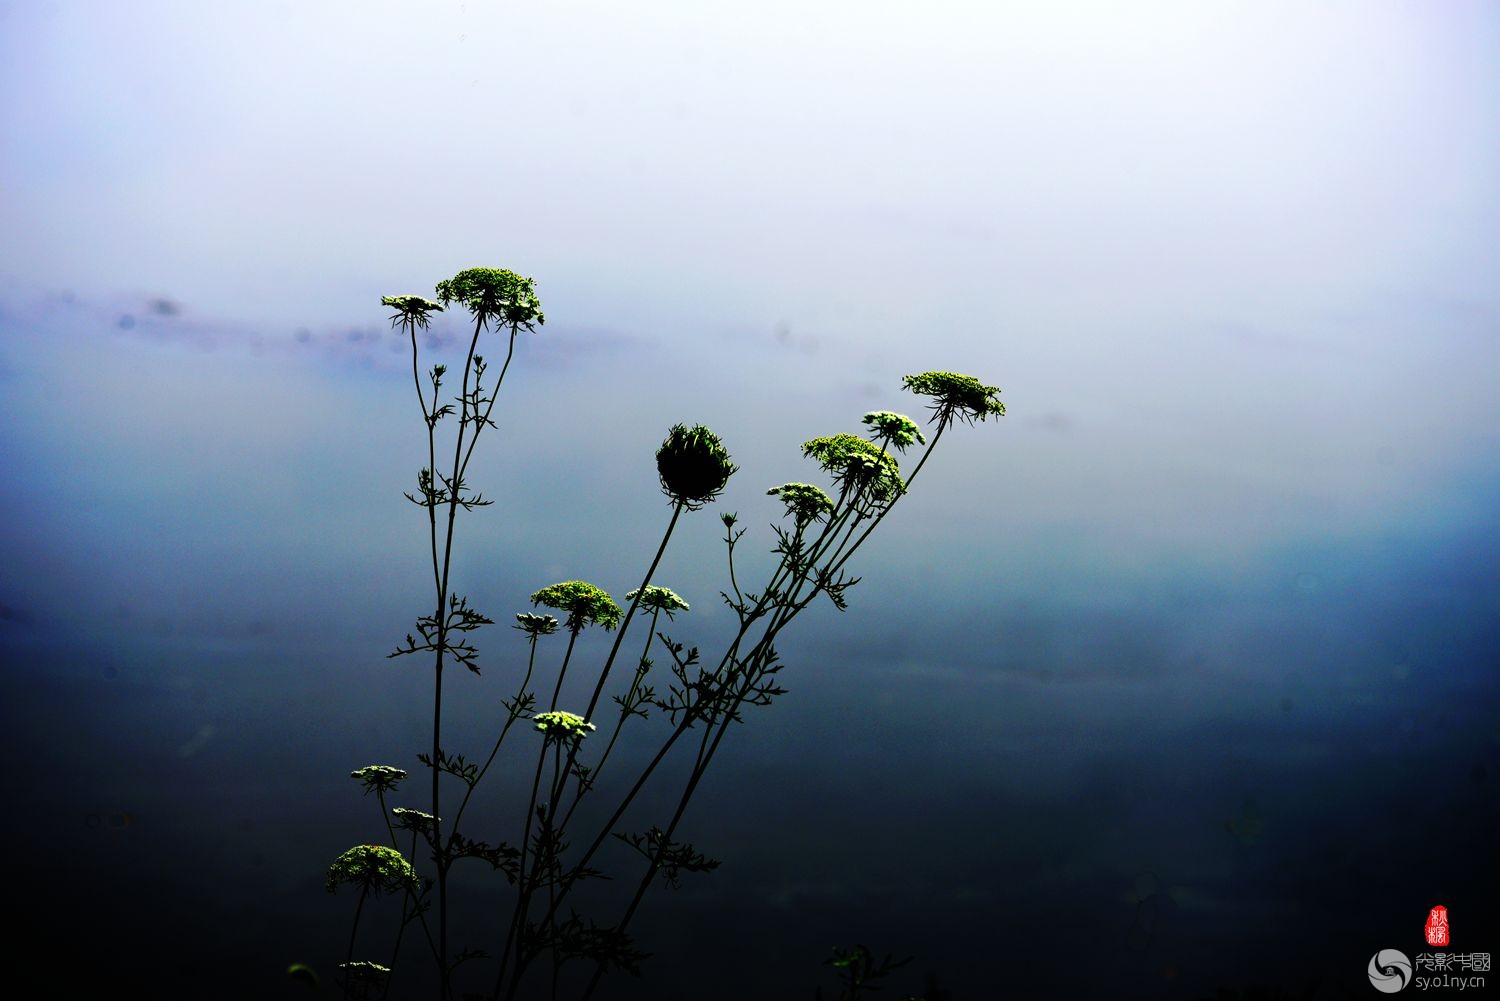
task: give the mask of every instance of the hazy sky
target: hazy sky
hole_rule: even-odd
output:
[[[1153,795],[1201,819],[1210,838],[1282,777],[1325,769],[1298,801],[1311,811],[1328,788],[1378,789],[1370,761],[1336,757],[1396,726],[1404,776],[1442,740],[1461,758],[1455,804],[1498,765],[1492,727],[1500,589],[1500,282],[1500,8],[1488,3],[0,3],[0,452],[1,638],[17,660],[84,685],[43,711],[11,692],[17,721],[88,716],[130,685],[143,717],[99,729],[97,755],[121,744],[234,770],[272,743],[309,749],[336,784],[364,713],[385,719],[391,756],[420,741],[421,726],[385,679],[345,705],[329,695],[374,670],[422,601],[423,535],[404,499],[424,454],[406,343],[390,331],[380,295],[422,293],[467,266],[505,267],[534,278],[549,322],[522,342],[475,483],[503,502],[467,521],[466,592],[502,621],[543,584],[583,576],[618,594],[634,586],[667,515],[650,456],[671,423],[710,423],[742,466],[725,501],[770,546],[768,485],[818,476],[797,446],[880,407],[921,414],[900,375],[949,368],[1002,387],[1006,419],[953,433],[867,553],[848,614],[814,609],[794,649],[805,666],[766,741],[725,762],[725,788],[781,788],[787,799],[829,808],[819,836],[847,847],[850,788],[907,788],[884,820],[920,809],[986,860],[964,900],[1007,901],[1017,879],[1093,886],[1117,905],[1152,858],[1078,837],[1072,856],[1039,863],[1060,824],[1076,832],[1086,799],[1151,845]],[[660,576],[690,598],[703,644],[727,621],[717,517],[686,525]],[[854,875],[817,854],[820,877],[788,863],[784,884],[742,873],[770,903],[823,892],[833,921],[851,924]],[[1215,888],[1206,848],[1181,833],[1179,906],[1201,918],[1264,876],[1252,866]],[[957,819],[974,800],[1037,806],[1009,846]],[[423,349],[455,366],[465,326],[456,315],[436,321]],[[888,892],[929,898],[944,877],[908,867]],[[99,803],[151,797],[150,784],[103,776]],[[316,735],[269,708],[280,697],[317,705]],[[732,842],[736,807],[722,800],[702,820]],[[949,788],[955,759],[969,762],[977,785]],[[1230,981],[1206,961],[1194,992]],[[776,844],[746,841],[747,866]],[[826,724],[833,704],[863,724]]]

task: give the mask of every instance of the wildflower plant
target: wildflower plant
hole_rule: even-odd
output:
[[[556,613],[516,612],[513,625],[526,645],[525,667],[508,667],[494,739],[481,762],[447,747],[442,728],[447,669],[457,664],[479,676],[479,651],[467,637],[492,621],[451,588],[457,514],[491,503],[469,489],[465,476],[479,436],[498,425],[490,419],[519,334],[545,322],[532,280],[508,271],[473,267],[436,286],[435,299],[406,294],[381,299],[411,339],[413,377],[426,430],[426,457],[409,500],[425,512],[433,601],[390,657],[423,655],[433,667],[432,744],[415,756],[426,770],[430,804],[389,808],[384,800],[408,775],[392,765],[369,765],[350,773],[379,803],[388,845],[356,845],[329,869],[328,889],[347,884],[361,888],[342,979],[346,995],[388,990],[405,969],[431,961],[438,1001],[483,992],[495,1001],[529,995],[544,983],[552,996],[590,997],[609,970],[636,971],[643,957],[628,930],[650,887],[713,871],[720,864],[680,837],[690,803],[730,730],[784,693],[775,641],[796,616],[821,597],[845,609],[851,557],[909,489],[948,425],[1003,415],[997,389],[949,372],[905,376],[904,387],[933,400],[931,442],[911,418],[886,410],[864,414],[865,437],[844,432],[808,440],[801,449],[829,479],[828,487],[792,481],[765,491],[784,503],[784,521],[773,525],[775,566],[757,587],[746,583],[737,515],[722,513],[729,589],[719,592],[736,621],[713,657],[658,630],[692,606],[654,576],[681,516],[719,500],[737,469],[720,437],[702,425],[671,427],[655,455],[657,475],[672,512],[640,583],[625,592],[625,608],[594,583],[571,579],[532,591],[530,604]],[[473,325],[457,397],[440,403],[446,366],[419,372],[416,330],[454,303],[467,308]],[[466,930],[462,949],[450,921],[453,896],[470,885],[455,881],[454,868],[464,858],[483,862],[508,888],[492,927]],[[496,764],[530,779],[525,805],[497,804],[504,822],[493,841],[471,837],[463,823],[482,781]],[[354,961],[355,936],[366,895],[386,893],[401,898],[398,929],[389,962]],[[595,624],[613,636],[609,651],[592,670],[592,694],[586,703],[558,706],[580,633]],[[611,755],[627,729],[650,750],[621,774]],[[502,340],[506,357],[492,383],[479,343],[490,329]],[[440,469],[437,427],[456,416],[450,462]],[[645,620],[631,654],[634,670],[614,672],[635,619]],[[641,817],[647,788],[670,808],[647,823]],[[420,929],[422,944],[415,959],[400,952],[407,927]],[[896,455],[927,446],[905,477]],[[607,864],[618,893],[596,894]],[[465,700],[477,698],[476,680],[460,674]],[[488,935],[493,949],[470,947],[474,935]],[[552,652],[558,632],[568,635],[560,657]],[[861,959],[860,975],[886,971]]]

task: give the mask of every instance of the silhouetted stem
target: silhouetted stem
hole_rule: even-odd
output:
[[[653,609],[651,626],[646,643],[643,649],[640,662],[642,666],[638,668],[621,706],[621,712],[607,745],[590,774],[590,783],[596,781],[604,766],[623,728],[625,720],[631,715],[630,704],[644,677],[644,667],[660,613],[660,609]],[[584,783],[580,781],[578,790],[568,811],[564,816],[562,826],[566,826],[584,793]]]
[[[369,889],[368,885],[363,885],[358,900],[345,961],[344,970],[343,995],[348,999],[351,972],[350,971],[359,922],[363,904]]]
[[[685,787],[671,821],[665,830],[630,903],[614,931],[619,934],[625,931],[657,874],[661,859],[671,844],[677,828],[691,799],[734,718],[734,714],[754,690],[754,686],[761,675],[757,669],[767,665],[756,663],[758,657],[763,657],[775,635],[822,590],[822,585],[815,583],[812,593],[804,600],[798,602],[797,593],[808,577],[804,573],[797,580],[785,603],[776,609],[771,622],[747,659],[750,668],[741,679],[733,703],[726,709],[722,709],[716,725],[708,727],[701,742],[697,761]],[[849,523],[849,531],[835,549],[833,559],[824,571],[828,580],[842,567],[894,505],[894,500],[877,514],[857,541],[840,557],[839,552],[847,544],[860,517]],[[938,430],[910,476],[905,481],[908,487],[930,455],[947,424],[940,424]],[[582,998],[589,1001],[607,966],[602,958],[596,966]],[[836,513],[819,539],[830,539],[836,533],[840,518]],[[843,513],[844,517],[858,505],[857,491]],[[817,557],[827,553],[826,543],[820,553],[815,545],[815,555],[808,565],[814,565]],[[781,577],[779,567],[772,584]]]
[[[577,638],[582,629],[582,625],[569,630],[570,635],[567,649],[562,663],[549,707],[549,711],[555,711],[563,682]]]
[[[534,632],[530,637],[530,651],[526,674],[518,689],[513,707],[485,763],[469,786],[459,808],[456,812],[452,826],[455,833],[462,815],[472,796],[474,790],[482,779],[495,759],[508,732],[519,717],[520,703],[533,672],[538,637]]]
[[[447,630],[445,610],[451,566],[455,519],[460,497],[460,472],[465,428],[468,422],[468,380],[478,339],[485,322],[483,313],[478,315],[465,364],[460,401],[460,418],[453,463],[454,476],[449,484],[448,520],[437,599],[436,624],[437,628],[432,761],[432,793],[433,839],[438,888],[440,971],[440,999],[450,998],[450,969],[448,959],[448,902],[447,893],[448,855],[441,834],[440,806],[442,686]]]
[[[591,719],[632,618],[647,587],[650,583],[685,505],[684,500],[678,499],[674,504],[672,516],[656,553],[641,584],[636,590],[630,606],[618,629],[617,634],[609,655],[602,669],[593,694],[584,715],[585,720]]]
[[[530,848],[532,819],[535,815],[541,775],[544,766],[546,748],[545,743],[539,756],[527,809],[518,863],[518,893],[500,962],[494,994],[498,996],[513,954],[512,947],[519,953],[521,945],[518,939],[519,928],[526,920],[531,889],[535,881],[527,871],[527,854]],[[524,965],[517,959],[517,968]]]

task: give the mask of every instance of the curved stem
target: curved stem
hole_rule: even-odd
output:
[[[520,703],[533,672],[538,636],[533,633],[530,638],[530,651],[527,670],[522,682],[518,688],[513,707],[485,763],[469,786],[454,817],[452,827],[455,832],[475,789],[484,776],[495,759],[506,735],[519,717]]]

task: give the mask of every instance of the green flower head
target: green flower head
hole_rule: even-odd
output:
[[[730,456],[718,437],[707,427],[696,425],[690,429],[680,423],[672,428],[656,454],[657,466],[664,494],[691,510],[696,510],[717,497],[738,467],[730,461]]]
[[[370,765],[351,772],[350,776],[364,784],[366,794],[373,791],[381,793],[394,790],[400,781],[407,777],[407,771],[392,766],[380,765]]]
[[[559,622],[554,616],[525,613],[516,613],[517,625],[513,627],[520,630],[533,637],[552,634],[556,632]]]
[[[436,302],[415,295],[383,296],[381,300],[383,305],[393,307],[398,311],[390,317],[392,328],[402,323],[408,323],[414,328],[419,326],[425,329],[429,326],[429,312],[442,310],[443,306]]]
[[[434,815],[415,809],[397,807],[390,810],[395,819],[395,826],[401,829],[421,832],[433,829]]]
[[[643,589],[633,590],[625,595],[627,600],[633,599],[640,593],[639,606],[650,610],[665,612],[671,620],[676,610],[688,611],[690,606],[674,592],[668,588],[649,585]]]
[[[888,411],[868,412],[861,420],[870,430],[875,438],[885,440],[891,446],[902,452],[914,442],[926,444],[926,440],[916,423],[906,416]]]
[[[834,502],[821,488],[803,483],[789,483],[771,488],[767,491],[768,495],[779,496],[786,505],[787,513],[793,516],[796,526],[801,528],[823,515],[832,513],[834,509]]]
[[[944,427],[956,417],[972,425],[975,420],[984,421],[989,415],[1005,416],[1005,405],[997,398],[1000,391],[997,387],[985,386],[973,377],[949,372],[928,372],[917,375],[903,376],[903,387],[917,394],[932,397],[935,401],[932,407],[935,422]]]
[[[582,740],[588,732],[596,729],[595,725],[572,713],[561,711],[551,711],[536,715],[533,719],[539,732],[543,733],[547,740]]]
[[[471,268],[436,286],[436,295],[445,307],[454,300],[467,307],[476,318],[534,331],[533,323],[541,325],[545,319],[534,291],[534,281],[507,270],[487,268]]]
[[[618,624],[623,612],[605,591],[591,584],[581,581],[568,581],[549,586],[532,594],[531,599],[534,605],[544,605],[567,612],[566,628],[575,633],[591,623],[597,623],[610,631]]]
[[[330,867],[326,883],[327,892],[335,892],[338,884],[351,884],[376,893],[415,889],[417,885],[417,878],[414,870],[399,851],[389,847],[374,845],[360,845],[345,851]]]
[[[803,444],[804,455],[816,459],[843,489],[864,493],[866,499],[881,503],[892,501],[906,490],[895,458],[871,442],[852,434],[841,434],[833,436],[814,439]]]

